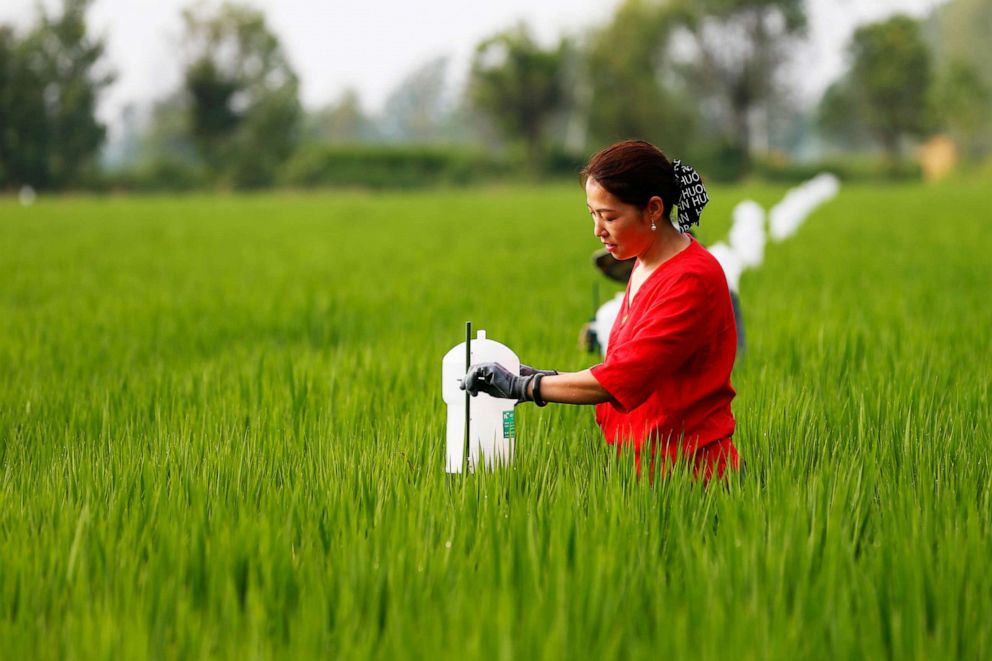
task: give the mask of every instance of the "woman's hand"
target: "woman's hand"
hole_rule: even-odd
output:
[[[466,374],[460,386],[461,389],[466,390],[473,396],[483,392],[497,398],[514,399],[519,403],[525,401],[533,401],[528,392],[530,382],[535,378],[536,372],[523,376],[515,375],[498,363],[491,362],[472,366]]]

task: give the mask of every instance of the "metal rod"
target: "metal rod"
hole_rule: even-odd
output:
[[[471,397],[466,384],[465,399],[465,431],[463,461],[463,477],[465,477],[468,471],[468,464],[470,448],[470,405]],[[471,366],[471,321],[466,321],[466,356],[465,367],[466,375]]]

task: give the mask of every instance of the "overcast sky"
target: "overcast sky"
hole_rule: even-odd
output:
[[[357,89],[367,109],[377,110],[393,87],[411,70],[439,54],[453,57],[449,73],[456,79],[464,76],[473,47],[484,37],[524,19],[541,40],[549,43],[564,33],[577,34],[608,19],[619,0],[500,0],[481,2],[466,0],[251,0],[246,3],[261,8],[284,45],[301,80],[302,101],[312,109],[336,99],[346,88]],[[99,114],[113,123],[127,103],[146,103],[179,85],[180,65],[175,56],[181,33],[180,10],[191,4],[189,0],[95,0],[89,16],[91,28],[107,37],[109,61],[119,76],[102,101]],[[808,52],[798,53],[792,65],[805,98],[815,98],[843,68],[843,48],[855,25],[900,11],[918,15],[938,4],[940,0],[808,0],[811,46]],[[0,21],[24,27],[32,22],[38,0],[1,0]],[[44,5],[57,8],[59,2],[45,0]]]

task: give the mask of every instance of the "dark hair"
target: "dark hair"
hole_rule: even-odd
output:
[[[604,148],[592,156],[587,164],[580,172],[580,181],[583,188],[590,177],[622,202],[644,209],[652,197],[659,196],[664,203],[664,217],[670,220],[672,207],[679,203],[680,187],[672,163],[662,151],[650,143],[640,140],[625,140]]]

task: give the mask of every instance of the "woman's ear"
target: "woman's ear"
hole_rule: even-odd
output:
[[[648,202],[646,209],[648,219],[655,223],[659,223],[664,219],[665,205],[662,199],[658,196],[653,196]]]

